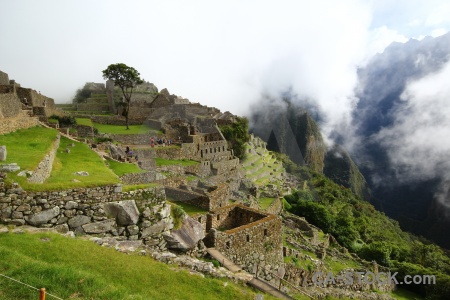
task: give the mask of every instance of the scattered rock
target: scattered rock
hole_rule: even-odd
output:
[[[108,217],[115,218],[118,225],[123,226],[134,225],[138,223],[139,217],[139,212],[136,205],[134,200],[124,200],[126,201],[113,202],[104,204],[104,209]]]
[[[0,161],[5,161],[7,157],[7,153],[6,146],[0,146]]]
[[[0,166],[0,171],[11,172],[15,172],[20,170],[20,166],[17,165],[17,163],[12,163],[8,164],[4,164]]]
[[[183,220],[181,228],[176,230],[172,230],[170,234],[165,234],[164,237],[167,243],[167,247],[170,249],[175,249],[183,251],[187,251],[196,247],[197,243],[205,237],[203,228],[202,224],[191,218],[187,216]]]
[[[83,176],[89,176],[89,173],[85,171],[81,171],[73,173],[76,175]]]
[[[33,172],[32,171],[24,170],[20,172],[16,175],[18,176],[23,177],[28,177],[32,176]]]
[[[66,153],[70,154],[70,150],[71,149],[67,148],[65,150]]]

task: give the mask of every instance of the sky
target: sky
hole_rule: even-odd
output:
[[[370,57],[394,41],[405,42],[410,38],[420,39],[428,35],[439,36],[450,30],[450,2],[433,0],[369,1],[348,0],[338,1],[285,1],[246,0],[234,1],[146,1],[84,0],[72,1],[50,0],[0,0],[2,15],[0,19],[0,69],[23,86],[32,88],[60,103],[70,103],[76,90],[88,82],[104,82],[101,71],[113,63],[124,63],[137,69],[145,80],[154,83],[159,89],[168,88],[169,92],[203,104],[241,115],[249,112],[250,105],[258,100],[262,93],[275,94],[290,87],[300,95],[315,99],[329,116],[331,126],[341,119],[346,118],[357,100],[352,96],[357,81],[356,69],[366,63]]]

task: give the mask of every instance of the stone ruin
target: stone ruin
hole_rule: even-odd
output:
[[[38,120],[46,121],[48,117],[54,114],[61,115],[63,112],[56,108],[55,104],[53,99],[45,96],[39,92],[30,88],[24,88],[13,80],[9,80],[8,74],[0,71],[0,134],[4,134],[10,132],[23,128],[27,128],[38,125]]]

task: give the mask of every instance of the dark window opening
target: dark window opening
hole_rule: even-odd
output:
[[[247,242],[251,241],[250,240],[250,235],[247,234],[246,239]]]
[[[264,229],[264,236],[267,236],[268,234],[268,233],[267,229]]]

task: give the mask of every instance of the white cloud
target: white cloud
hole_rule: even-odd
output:
[[[448,117],[450,113],[450,86],[447,81],[450,76],[450,62],[441,71],[427,76],[416,81],[410,82],[402,95],[402,106],[395,111],[396,118],[393,126],[383,129],[376,135],[376,139],[386,148],[391,162],[396,169],[399,180],[406,182],[414,182],[441,177],[444,183],[450,181],[450,140],[449,135],[450,121]],[[445,204],[447,191],[444,190],[436,196]]]

